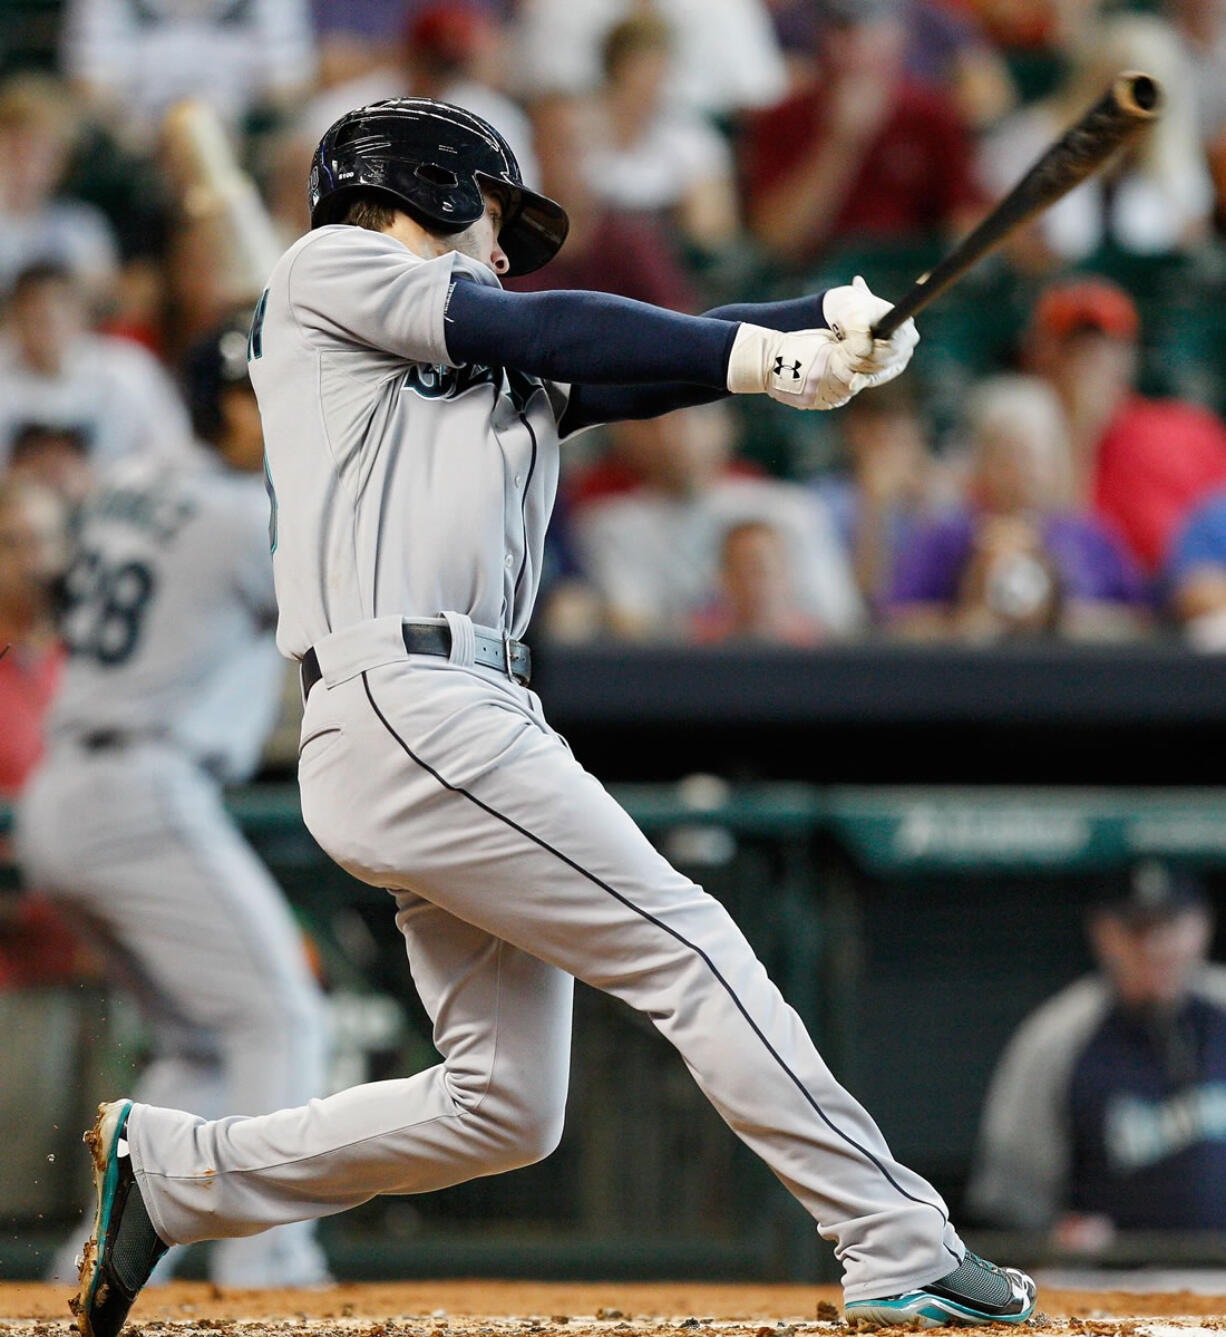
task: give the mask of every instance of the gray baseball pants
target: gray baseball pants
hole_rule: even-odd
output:
[[[836,1245],[848,1300],[887,1295],[934,1280],[956,1267],[964,1252],[941,1198],[923,1179],[896,1161],[869,1115],[836,1081],[723,906],[670,866],[544,720],[536,694],[472,662],[471,622],[452,614],[452,661],[405,654],[397,618],[380,618],[329,637],[315,647],[324,676],[307,699],[299,771],[304,819],[323,849],[355,876],[392,891],[416,986],[432,1020],[441,1064],[409,1078],[372,1083],[273,1114],[208,1121],[174,1110],[137,1105],[128,1124],[134,1166],[156,1230],[174,1242],[251,1234],[277,1224],[337,1213],[381,1193],[419,1193],[527,1164],[548,1155],[561,1137],[567,1088],[573,977],[615,995],[652,1018],[729,1126],[762,1157]]]

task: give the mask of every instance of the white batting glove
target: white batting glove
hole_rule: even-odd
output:
[[[740,326],[729,360],[727,384],[732,393],[763,393],[793,408],[825,410],[840,407],[861,390],[891,380],[905,368],[919,339],[913,320],[906,321],[889,340],[873,340],[870,327],[891,309],[891,304],[874,296],[859,276],[852,285],[828,290],[823,301],[823,313],[832,328],[785,333],[747,324]]]
[[[856,276],[852,284],[828,290],[823,299],[823,314],[835,337],[847,345],[847,359],[853,373],[852,393],[893,380],[907,365],[920,338],[913,319],[905,321],[888,340],[870,338],[873,325],[892,309],[892,304],[874,295],[862,277]]]
[[[855,392],[852,379],[859,373],[853,369],[844,345],[830,330],[820,329],[785,333],[743,323],[734,341],[728,365],[727,386],[734,393],[764,393],[786,405],[801,409],[832,409],[846,403]]]

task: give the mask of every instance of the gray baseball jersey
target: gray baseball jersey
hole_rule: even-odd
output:
[[[240,779],[251,773],[277,710],[283,667],[270,634],[276,611],[267,547],[267,499],[260,477],[227,471],[211,453],[197,447],[191,462],[180,466],[150,457],[135,457],[116,466],[84,518],[77,558],[67,578],[68,609],[63,628],[72,655],[50,724],[52,738],[105,731],[167,737],[225,779]]]
[[[445,343],[443,311],[450,286],[460,272],[495,286],[498,280],[485,266],[456,253],[423,261],[387,235],[340,225],[321,228],[298,241],[277,264],[253,326],[251,376],[260,399],[274,509],[274,563],[279,609],[278,646],[296,658],[328,633],[387,613],[428,619],[447,609],[469,615],[473,622],[520,637],[527,627],[540,581],[544,537],[558,482],[558,419],[566,404],[568,389],[511,371],[451,364]],[[502,390],[490,404],[490,383]]]

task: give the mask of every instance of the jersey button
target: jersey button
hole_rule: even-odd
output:
[[[513,556],[511,553],[507,553],[504,559],[504,564],[509,570],[513,564]]]
[[[522,474],[517,473],[514,477],[514,483],[516,487],[520,486],[522,482]]]

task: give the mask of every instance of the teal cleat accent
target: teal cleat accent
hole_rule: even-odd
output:
[[[974,1326],[998,1323],[1023,1324],[1035,1309],[1036,1286],[1032,1279],[1018,1269],[1002,1268],[968,1252],[959,1268],[934,1282],[897,1295],[847,1303],[844,1316],[851,1326],[870,1328],[890,1326],[926,1327],[949,1326]]]
[[[80,1263],[78,1293],[70,1303],[81,1337],[118,1337],[137,1294],[168,1247],[155,1233],[137,1184],[125,1136],[132,1100],[101,1103],[96,1122],[83,1137],[92,1154],[97,1201],[93,1233],[86,1246]]]

